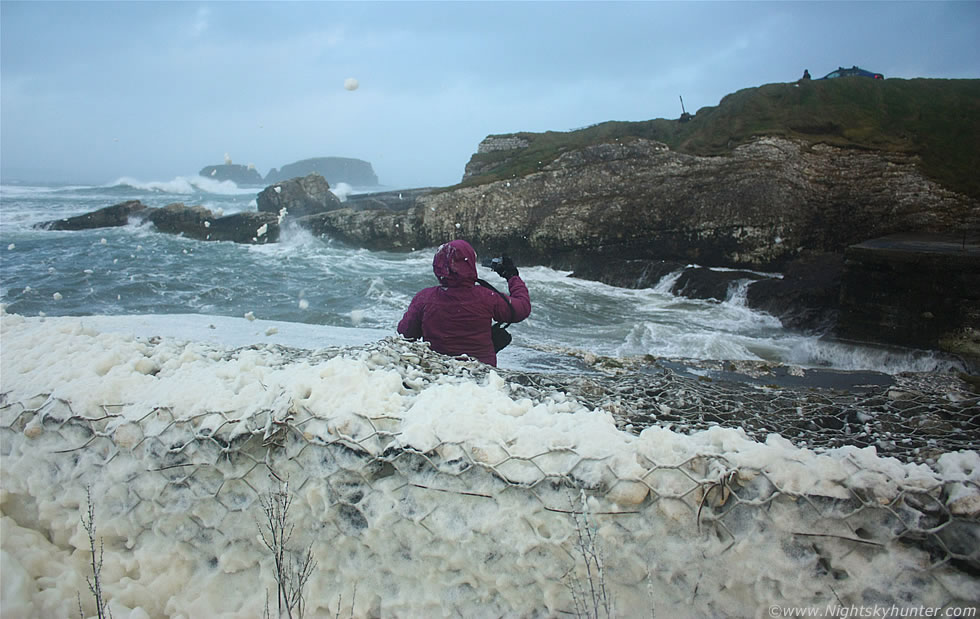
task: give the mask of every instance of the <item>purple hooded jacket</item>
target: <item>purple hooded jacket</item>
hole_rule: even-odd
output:
[[[496,356],[490,334],[491,321],[518,322],[528,317],[531,311],[529,294],[526,286],[519,276],[510,277],[508,284],[513,313],[504,298],[485,287],[477,285],[476,251],[465,240],[455,240],[440,246],[433,260],[433,271],[441,285],[424,289],[415,295],[397,328],[397,332],[410,339],[423,338],[437,352],[452,356],[467,355],[496,367]]]

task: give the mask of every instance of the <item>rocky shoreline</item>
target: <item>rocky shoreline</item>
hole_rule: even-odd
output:
[[[54,230],[124,224],[131,217],[150,220],[159,230],[199,239],[257,243],[275,242],[285,221],[320,235],[372,250],[405,251],[435,246],[454,238],[467,238],[481,255],[510,254],[518,263],[570,270],[574,276],[632,288],[656,286],[667,274],[680,273],[668,292],[690,298],[725,300],[741,287],[748,307],[776,315],[789,328],[859,341],[939,350],[956,355],[974,372],[980,364],[980,201],[951,191],[923,174],[912,155],[841,148],[768,135],[733,148],[727,156],[698,156],[675,152],[662,143],[642,138],[616,140],[569,150],[526,176],[484,183],[355,195],[342,203],[331,191],[329,183],[318,173],[274,183],[257,194],[258,211],[222,217],[203,208],[174,204],[158,210],[127,202],[78,217],[41,224]],[[528,148],[520,142],[506,142],[509,148]]]

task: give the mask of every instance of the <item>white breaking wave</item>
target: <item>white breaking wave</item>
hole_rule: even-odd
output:
[[[336,186],[330,188],[330,190],[341,202],[345,202],[348,196],[355,193],[353,187],[347,183],[341,182],[336,184]]]
[[[676,282],[683,275],[684,269],[679,269],[662,277],[658,283],[652,288],[653,291],[662,294],[670,294]]]
[[[178,194],[185,194],[207,193],[225,195],[243,195],[259,193],[255,188],[242,188],[232,181],[228,180],[220,181],[199,176],[184,177],[180,176],[170,181],[152,181],[146,182],[128,177],[122,177],[107,186],[126,186],[141,190]]]

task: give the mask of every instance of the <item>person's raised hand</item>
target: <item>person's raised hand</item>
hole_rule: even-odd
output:
[[[512,259],[508,255],[503,255],[501,262],[493,268],[499,275],[505,279],[509,279],[520,274]]]

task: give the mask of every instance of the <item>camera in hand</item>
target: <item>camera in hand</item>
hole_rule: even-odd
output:
[[[490,268],[495,272],[499,273],[499,269],[500,269],[503,263],[503,257],[486,258],[482,263],[482,266]]]
[[[490,268],[500,276],[509,280],[510,278],[519,274],[519,272],[512,259],[506,255],[502,255],[502,256],[490,259],[481,263],[485,266]]]

